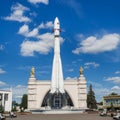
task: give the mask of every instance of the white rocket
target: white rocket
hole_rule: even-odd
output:
[[[54,57],[53,61],[52,74],[51,86],[51,90],[50,93],[65,93],[64,88],[63,75],[62,66],[60,54],[60,23],[57,17],[56,16],[54,23]]]

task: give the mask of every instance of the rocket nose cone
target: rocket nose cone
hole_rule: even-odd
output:
[[[59,21],[58,17],[56,17],[54,23],[59,23]]]
[[[57,17],[56,16],[54,23],[54,29],[58,29],[56,30],[60,29],[60,23]]]

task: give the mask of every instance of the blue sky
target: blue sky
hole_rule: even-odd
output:
[[[22,94],[27,93],[27,85],[30,74],[31,67],[34,66],[35,70],[36,78],[39,80],[50,80],[51,76],[53,56],[53,45],[54,39],[52,31],[53,27],[53,23],[56,16],[58,17],[61,25],[61,56],[63,68],[64,79],[75,79],[79,77],[79,70],[80,66],[84,66],[84,73],[87,80],[88,87],[91,83],[95,92],[96,97],[97,101],[102,101],[102,96],[107,95],[112,92],[120,93],[120,32],[120,0],[90,0],[92,1],[84,0],[11,0],[3,1],[5,0],[0,0],[0,64],[0,89],[8,89],[12,88],[13,92],[13,99],[19,101]]]

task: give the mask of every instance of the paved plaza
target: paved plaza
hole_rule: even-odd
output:
[[[5,119],[8,120],[113,120],[112,117],[107,116],[109,117],[102,117],[97,114],[30,114],[28,115],[18,115],[17,118],[9,118],[9,117]]]

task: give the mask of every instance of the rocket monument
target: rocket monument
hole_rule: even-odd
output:
[[[62,64],[60,54],[60,23],[57,17],[56,16],[54,23],[54,53],[52,70],[51,79],[51,85],[49,81],[48,82],[43,80],[44,81],[38,81],[37,79],[36,81],[34,68],[32,68],[31,73],[28,84],[28,109],[31,110],[38,110],[43,108],[49,110],[64,109],[68,110],[69,108],[71,111],[71,107],[72,107],[79,110],[80,109],[84,110],[85,109],[87,108],[87,91],[86,80],[83,73],[83,69],[81,67],[80,71],[80,75],[79,78],[75,81],[76,80],[66,81],[64,82],[63,77]],[[65,85],[63,84],[65,83]]]
[[[64,88],[63,75],[62,66],[60,54],[60,23],[57,17],[56,16],[54,23],[54,57],[53,61],[52,74],[51,86],[51,90],[50,92],[51,94],[58,93],[63,93],[61,94],[65,93]]]

